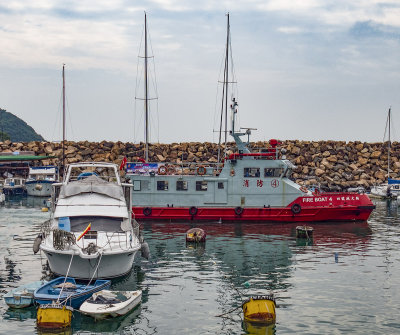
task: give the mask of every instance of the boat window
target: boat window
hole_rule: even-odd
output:
[[[21,185],[21,181],[19,179],[15,179],[14,181],[16,186],[19,185]]]
[[[222,182],[218,182],[218,189],[224,189],[224,183]]]
[[[141,191],[141,181],[139,180],[134,180],[133,183],[133,191]]]
[[[196,191],[207,191],[207,182],[205,181],[196,181]]]
[[[265,168],[264,173],[264,177],[278,177],[282,175],[283,169],[281,168]]]
[[[122,218],[108,217],[97,217],[89,216],[85,217],[80,215],[79,217],[69,217],[70,221],[70,228],[71,232],[82,232],[88,227],[89,223],[91,224],[90,231],[96,231],[117,232],[121,232],[122,230],[121,228]]]
[[[184,191],[188,190],[188,182],[183,180],[178,180],[176,183],[176,190],[179,191]]]
[[[244,177],[260,177],[260,168],[244,168]]]
[[[161,191],[165,191],[168,190],[168,181],[157,181],[157,190]]]

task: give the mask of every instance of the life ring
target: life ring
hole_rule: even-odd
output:
[[[203,166],[199,166],[197,169],[197,174],[200,175],[204,175],[206,172],[206,168]]]
[[[197,214],[198,210],[198,208],[194,206],[193,206],[189,208],[189,213],[191,216],[195,216]]]
[[[243,208],[239,206],[238,206],[234,208],[235,214],[239,216],[240,215],[243,213]]]
[[[174,166],[170,166],[168,169],[168,175],[174,175],[176,172],[176,168]]]
[[[149,207],[145,207],[143,210],[143,214],[146,216],[150,216],[152,212],[152,209]]]
[[[158,170],[158,174],[161,175],[166,175],[167,171],[167,170],[166,166],[162,165],[160,166],[159,166]]]
[[[235,170],[232,168],[230,171],[230,176],[233,176],[231,177],[235,176]]]
[[[296,203],[297,204],[293,204],[291,207],[291,210],[293,214],[299,214],[301,211],[301,205]]]
[[[301,191],[304,193],[308,193],[308,189],[304,186],[301,186],[300,188],[300,192]]]

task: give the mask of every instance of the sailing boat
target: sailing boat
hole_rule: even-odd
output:
[[[388,181],[385,183],[380,185],[376,185],[371,188],[371,192],[370,196],[373,198],[384,199],[396,199],[400,194],[400,180],[392,179],[390,177],[390,161],[391,139],[391,108],[389,108],[387,118],[385,133],[385,135],[388,130],[388,160],[387,173]]]

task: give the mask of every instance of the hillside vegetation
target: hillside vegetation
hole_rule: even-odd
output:
[[[9,138],[13,142],[23,142],[40,141],[44,141],[43,137],[35,132],[35,130],[24,121],[11,113],[10,113],[5,110],[0,108],[0,131],[6,135],[5,139]],[[2,140],[1,133],[0,135],[0,141]]]

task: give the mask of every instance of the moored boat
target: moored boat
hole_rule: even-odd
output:
[[[8,177],[10,178],[6,178],[3,187],[3,193],[6,195],[22,195],[26,194],[26,192],[25,179],[20,177]]]
[[[111,317],[115,317],[124,315],[128,313],[136,307],[141,302],[142,292],[141,290],[133,291],[117,291],[103,290],[93,294],[92,297],[87,300],[81,305],[80,310],[81,313],[92,316],[96,319],[103,319]]]
[[[391,154],[390,156],[391,150],[391,108],[389,108],[387,116],[387,120],[386,125],[385,134],[388,133],[387,150],[387,182],[379,185],[375,185],[371,188],[370,193],[370,197],[373,198],[385,200],[390,199],[396,199],[400,194],[400,180],[394,179],[390,177],[390,173],[392,172],[390,168],[391,164]]]
[[[52,189],[52,184],[58,181],[58,168],[55,166],[41,166],[37,167],[29,167],[29,174],[27,179],[25,183],[28,196],[43,196],[50,197]]]
[[[255,149],[250,146],[249,137],[251,133],[251,128],[237,128],[236,121],[238,110],[238,103],[234,97],[230,105],[231,117],[231,129],[219,132],[232,136],[236,144],[236,151],[228,155],[228,144],[225,137],[225,145],[221,145],[216,163],[175,162],[147,162],[148,153],[146,149],[145,161],[131,162],[126,164],[126,175],[132,183],[133,213],[138,220],[200,221],[285,222],[366,221],[375,207],[366,194],[342,192],[323,193],[313,192],[305,187],[294,182],[291,178],[292,172],[295,167],[285,156],[284,149],[280,148],[278,140],[271,139],[266,147]],[[223,106],[225,107],[221,114],[221,124],[224,117],[227,125],[228,103],[228,84],[235,81],[228,78],[230,36],[228,14],[228,27],[225,65]],[[247,144],[241,140],[243,136],[248,137]]]
[[[93,283],[76,282],[74,278],[68,277],[59,277],[36,289],[34,293],[34,299],[36,304],[44,305],[49,304],[55,301],[78,310],[83,302],[92,296],[93,293],[109,288],[111,284],[111,280],[97,280]]]
[[[18,287],[13,289],[4,295],[3,297],[6,303],[9,307],[16,308],[23,308],[28,307],[32,305],[34,301],[34,291],[38,288],[42,286],[48,282],[43,280],[29,283]]]
[[[46,255],[52,272],[59,275],[83,279],[100,278],[110,278],[122,276],[131,270],[135,255],[141,248],[141,244],[139,240],[139,226],[136,220],[132,218],[131,205],[131,185],[121,183],[116,165],[111,163],[89,162],[69,164],[63,183],[53,184],[54,190],[52,197],[52,218],[42,226],[42,232],[40,241],[40,248]]]

